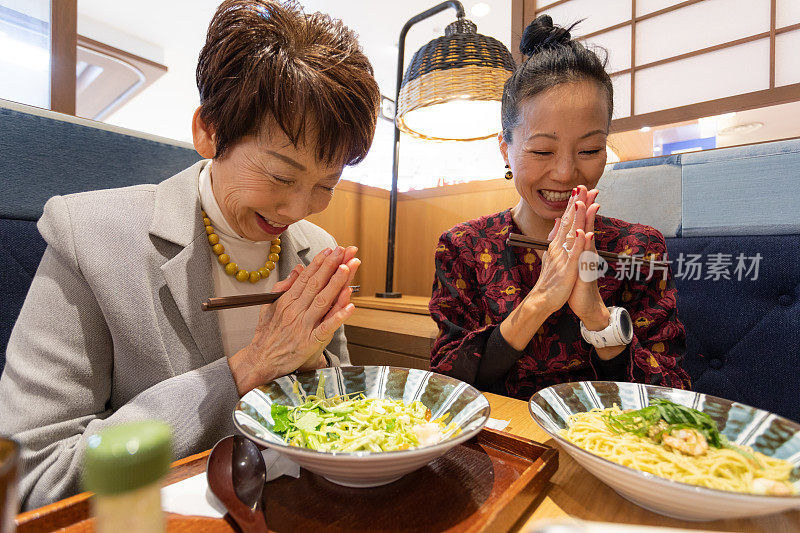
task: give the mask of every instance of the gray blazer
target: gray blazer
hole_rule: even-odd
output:
[[[85,437],[106,427],[128,421],[151,418],[164,420],[172,426],[175,458],[180,458],[210,448],[217,440],[234,432],[231,413],[239,397],[223,352],[216,314],[201,311],[201,302],[213,294],[213,258],[202,221],[197,181],[205,160],[157,185],[143,185],[53,197],[48,201],[38,227],[48,245],[8,343],[6,367],[0,380],[0,434],[13,435],[22,445],[20,495],[24,509],[35,508],[79,492]],[[307,264],[322,249],[336,244],[332,236],[308,221],[299,221],[284,232],[279,273],[282,280],[297,263]],[[325,351],[332,364],[350,364],[342,327]]]

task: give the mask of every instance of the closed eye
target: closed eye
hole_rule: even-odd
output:
[[[276,181],[281,184],[288,185],[292,185],[293,181],[278,177],[273,175],[272,178]]]
[[[593,150],[589,150],[581,151],[582,155],[583,154],[593,155],[598,153],[602,150],[600,149],[595,149]]]
[[[552,154],[552,152],[544,151],[530,151],[530,153],[532,153],[536,155],[544,156]]]

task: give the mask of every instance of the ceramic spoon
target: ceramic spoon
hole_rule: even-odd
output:
[[[264,486],[265,474],[265,466],[260,451],[251,441],[239,436],[229,436],[218,442],[211,451],[207,466],[207,475],[209,488],[225,507],[229,515],[244,533],[264,533],[268,531],[264,515],[258,506]],[[254,455],[248,443],[256,450]],[[241,439],[244,443],[237,443],[237,439]]]

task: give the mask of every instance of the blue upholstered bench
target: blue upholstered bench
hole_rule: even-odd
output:
[[[800,206],[793,191],[800,176],[800,140],[790,140],[612,164],[599,183],[601,213],[654,226],[664,234],[678,290],[678,313],[687,330],[687,355],[684,365],[693,379],[693,389],[756,406],[800,421],[800,344],[795,336],[800,330]]]
[[[14,103],[0,100],[0,217],[0,374],[4,366],[7,342],[45,248],[45,244],[37,229],[36,224],[46,200],[52,196],[89,190],[159,182],[196,162],[200,158],[190,145]]]

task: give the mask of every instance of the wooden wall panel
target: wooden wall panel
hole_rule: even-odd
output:
[[[354,313],[347,322],[345,331],[348,341],[352,343],[388,351],[400,351],[407,355],[428,358],[435,340],[438,335],[438,327],[429,315],[417,314],[357,307]]]
[[[514,206],[520,199],[511,181],[499,179],[461,184],[399,194],[396,242],[395,289],[405,295],[430,297],[434,273],[434,251],[440,235],[458,223]],[[385,279],[389,192],[383,190],[342,181],[328,208],[321,213],[307,217],[310,221],[320,226],[333,235],[341,245],[358,245],[362,265],[355,280],[361,287],[360,296],[371,296],[384,289]]]
[[[397,245],[395,275],[396,290],[406,295],[430,296],[434,277],[434,252],[440,235],[458,223],[512,207],[520,200],[512,181],[500,179],[461,184],[399,194],[397,228]]]
[[[386,249],[387,245],[389,192],[384,190],[348,182],[341,182],[337,189],[331,202],[325,211],[308,217],[308,220],[320,226],[333,235],[340,245],[354,245],[359,247],[358,257],[362,260],[362,265],[357,273],[355,283],[361,285],[360,295],[370,296],[383,289],[385,282]]]
[[[431,349],[438,334],[438,328],[430,316],[392,311],[379,310],[357,307],[354,313],[345,325],[345,330],[351,362],[355,365],[389,365],[405,367],[427,369],[429,365]]]

